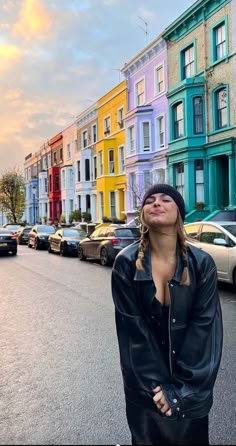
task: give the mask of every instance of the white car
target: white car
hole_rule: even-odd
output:
[[[187,224],[184,225],[186,233],[195,239],[194,244],[198,247],[209,253],[213,258],[216,264],[219,281],[223,281],[232,284],[236,287],[236,221],[200,221]]]

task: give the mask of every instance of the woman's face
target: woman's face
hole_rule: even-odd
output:
[[[145,202],[143,209],[144,215],[144,220],[148,227],[167,226],[175,226],[176,224],[178,212],[178,208],[174,200],[170,196],[163,193],[157,193],[148,197]]]

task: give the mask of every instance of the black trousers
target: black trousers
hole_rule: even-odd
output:
[[[163,417],[149,409],[137,405],[126,400],[126,411],[127,419],[132,438],[132,445],[209,445],[209,427],[208,416],[198,419],[184,419],[172,420],[167,417]]]

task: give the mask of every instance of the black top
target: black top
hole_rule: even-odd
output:
[[[169,370],[170,369],[169,358],[169,342],[168,327],[169,309],[169,305],[165,305],[161,304],[157,298],[154,298],[152,305],[152,314],[151,319],[152,317],[153,332],[155,336],[163,356],[163,358]]]

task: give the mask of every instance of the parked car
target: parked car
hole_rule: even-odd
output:
[[[8,223],[7,223],[3,225],[3,228],[5,228],[11,231],[12,234],[16,234],[18,230],[22,228],[24,226],[20,224]]]
[[[26,244],[28,243],[29,234],[30,230],[31,232],[32,226],[24,226],[26,227],[21,227],[17,232],[17,241],[19,245]]]
[[[131,244],[135,241],[139,239],[139,235],[130,228],[125,227],[121,225],[112,224],[108,226],[103,226],[96,229],[91,235],[80,241],[78,248],[78,257],[80,260],[84,260],[87,258],[99,259],[103,266],[109,265],[113,263],[116,256],[123,248]]]
[[[55,228],[52,226],[48,225],[38,224],[39,225],[34,225],[29,233],[28,238],[28,247],[30,248],[34,247],[36,250],[42,248],[47,249],[48,247],[48,239],[50,235],[55,233]]]
[[[8,228],[0,228],[0,253],[7,253],[7,254],[11,253],[12,255],[16,255],[17,253],[17,240],[16,238]]]
[[[82,229],[68,228],[59,228],[55,233],[49,236],[48,243],[48,252],[50,253],[55,252],[59,252],[61,256],[70,255],[77,255],[79,241],[85,238],[87,234]]]
[[[185,229],[188,235],[194,238],[194,244],[210,254],[216,263],[218,276],[219,281],[227,282],[233,284],[236,288],[236,222],[232,221],[202,221],[186,224],[185,225]]]

